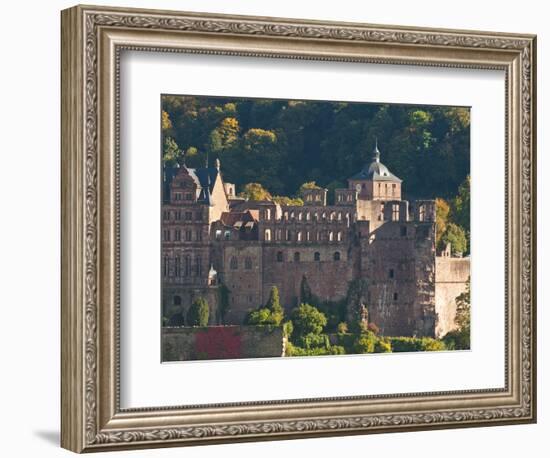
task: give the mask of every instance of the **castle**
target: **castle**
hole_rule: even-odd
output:
[[[402,181],[380,162],[380,152],[376,146],[371,163],[348,179],[348,188],[335,190],[334,205],[327,205],[327,190],[316,187],[305,190],[302,196],[304,205],[280,205],[272,201],[252,201],[237,197],[234,184],[224,182],[220,162],[216,159],[214,167],[194,168],[182,166],[165,179],[162,212],[162,292],[163,313],[170,326],[185,325],[185,312],[196,296],[206,297],[211,309],[210,324],[242,324],[248,313],[267,301],[272,285],[278,286],[282,304],[290,311],[299,301],[301,284],[304,278],[318,300],[335,302],[345,300],[354,281],[365,280],[359,298],[368,314],[368,321],[376,324],[383,335],[440,337],[453,328],[456,308],[454,298],[465,290],[470,271],[469,258],[453,257],[448,249],[437,256],[435,242],[435,200],[418,200],[410,203],[402,198]]]

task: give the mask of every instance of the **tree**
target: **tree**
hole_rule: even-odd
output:
[[[266,304],[266,308],[270,311],[273,324],[278,325],[282,322],[284,315],[284,311],[280,303],[279,294],[278,288],[276,286],[272,286],[270,292],[268,300]]]
[[[304,204],[303,200],[300,198],[293,198],[285,196],[273,196],[272,201],[281,205],[292,206],[303,206]]]
[[[219,126],[210,133],[209,150],[214,153],[219,153],[235,145],[239,138],[239,131],[240,129],[238,120],[233,117],[226,117],[221,122]]]
[[[294,309],[291,316],[294,328],[294,332],[299,336],[306,336],[309,334],[321,334],[327,323],[325,315],[312,305],[302,303],[300,306]]]
[[[471,180],[470,175],[467,175],[463,182],[459,186],[457,195],[453,201],[452,210],[452,217],[455,223],[463,227],[468,233],[470,230],[470,186]]]
[[[449,204],[445,200],[441,198],[436,198],[435,202],[436,206],[436,246],[441,249],[440,245],[440,241],[447,228],[449,218],[450,208]]]
[[[272,200],[272,196],[261,184],[257,183],[248,183],[240,194],[240,196],[249,199],[247,200],[257,201]]]
[[[321,187],[317,185],[315,181],[310,181],[312,182],[307,182],[302,184],[299,189],[298,192],[298,196],[303,197],[306,190],[318,190],[322,189]]]
[[[466,290],[458,296],[457,296],[455,300],[456,306],[456,310],[455,323],[459,331],[470,333],[470,321],[471,315],[470,308],[470,278],[469,276],[466,286]]]
[[[207,301],[203,297],[199,297],[195,299],[188,311],[187,316],[187,321],[188,325],[193,326],[207,326],[209,318],[209,306]]]
[[[163,145],[163,160],[165,164],[169,166],[173,166],[180,161],[181,157],[181,152],[175,140],[171,137],[165,137]]]
[[[468,243],[464,229],[461,227],[453,223],[449,223],[445,232],[441,238],[441,242],[442,246],[446,246],[447,242],[451,244],[451,251],[454,253],[464,253],[467,251]]]

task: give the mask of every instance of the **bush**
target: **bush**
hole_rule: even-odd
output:
[[[313,348],[323,348],[327,349],[330,348],[330,344],[328,336],[325,334],[314,334],[312,333],[305,336],[301,336],[297,339],[295,343],[299,346],[309,350]]]
[[[372,332],[377,335],[379,334],[380,330],[378,326],[375,323],[371,322],[372,323],[368,323],[367,327],[367,331],[368,330]]]
[[[270,310],[266,308],[261,308],[250,312],[246,320],[247,324],[252,325],[265,325],[272,324],[271,321],[272,315]]]
[[[289,342],[288,342],[286,347],[285,356],[314,356],[333,355],[337,355],[346,354],[345,349],[341,346],[331,346],[328,348],[314,348],[308,349],[296,346]]]
[[[193,326],[207,326],[209,318],[209,306],[207,301],[202,297],[198,297],[192,304],[188,311],[187,316],[187,321],[188,325]]]
[[[448,350],[470,350],[470,339],[469,328],[467,332],[457,330],[447,333],[442,339],[445,345]]]
[[[340,322],[337,326],[337,332],[340,334],[346,334],[348,331],[348,326],[346,322]]]
[[[405,352],[428,351],[437,351],[446,350],[447,348],[442,341],[426,337],[421,338],[409,337],[389,337],[388,339],[391,344],[392,352]]]
[[[375,352],[375,348],[378,340],[373,332],[367,331],[367,332],[359,334],[356,339],[353,345],[353,349],[354,353],[358,354],[371,353]]]
[[[292,321],[294,326],[294,330],[298,337],[310,334],[320,334],[323,330],[327,323],[326,316],[314,307],[308,304],[301,304],[299,307],[294,309],[292,313]]]
[[[391,343],[386,339],[378,338],[375,345],[374,352],[377,353],[387,353],[392,352],[392,350]]]

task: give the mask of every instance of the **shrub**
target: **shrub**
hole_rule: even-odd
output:
[[[372,323],[368,323],[367,327],[367,331],[368,330],[372,332],[377,335],[379,334],[380,330],[378,326],[375,323],[371,322]]]
[[[346,322],[340,322],[337,326],[337,332],[340,334],[346,334],[348,331],[348,326]]]
[[[373,353],[378,340],[373,332],[367,331],[367,332],[359,334],[356,339],[353,345],[353,349],[354,353],[360,354],[369,353]]]
[[[375,344],[374,352],[377,353],[387,353],[392,352],[392,349],[390,341],[386,339],[378,338]]]
[[[294,309],[292,313],[292,320],[295,333],[299,336],[305,336],[309,334],[320,334],[327,323],[326,316],[314,307],[308,304],[301,304],[299,307]]]
[[[198,297],[192,304],[188,311],[187,316],[187,321],[188,325],[193,326],[207,326],[209,318],[209,306],[207,301],[202,297]]]
[[[444,342],[432,338],[422,337],[424,338],[406,337],[389,337],[388,339],[391,344],[392,352],[405,352],[428,351],[436,351],[447,350]]]
[[[266,308],[261,308],[250,312],[246,320],[247,324],[252,325],[264,325],[271,324],[271,315],[272,315],[270,310]]]

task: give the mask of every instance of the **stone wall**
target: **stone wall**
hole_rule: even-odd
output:
[[[441,337],[455,328],[456,303],[455,298],[465,291],[468,279],[470,275],[470,258],[463,258],[441,257],[437,256],[436,261],[435,284],[435,303],[437,319],[435,333],[437,337]]]
[[[177,361],[252,358],[273,357],[281,357],[284,353],[284,341],[282,327],[270,326],[211,326],[207,327],[162,327],[162,362]]]

